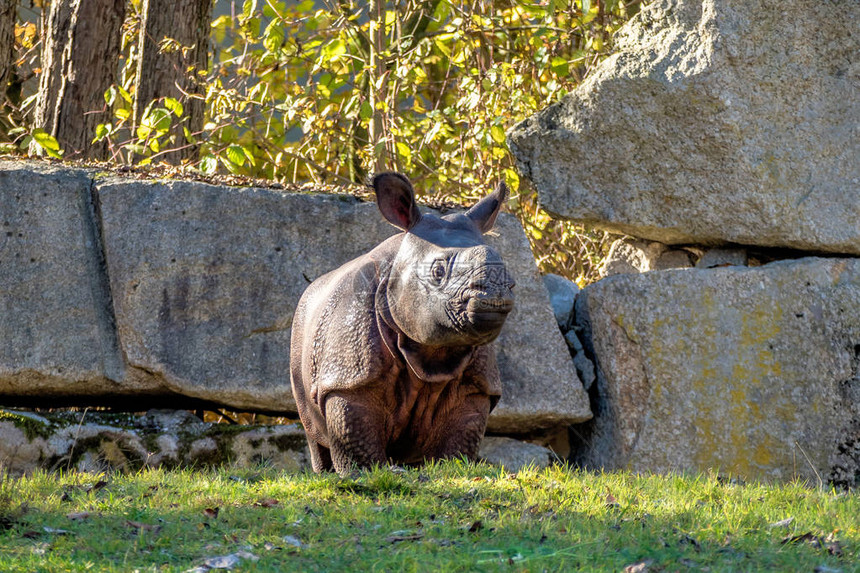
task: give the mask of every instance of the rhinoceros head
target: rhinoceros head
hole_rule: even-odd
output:
[[[485,243],[483,234],[490,231],[508,195],[507,187],[502,183],[490,194],[464,213],[450,214],[442,217],[421,214],[415,202],[412,185],[404,175],[384,172],[373,179],[379,210],[389,222],[406,231],[392,264],[386,287],[387,312],[400,331],[418,344],[438,347],[453,346],[475,346],[489,343],[497,337],[514,302],[512,290],[514,282],[497,251]]]

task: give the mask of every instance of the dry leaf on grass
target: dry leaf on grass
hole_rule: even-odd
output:
[[[87,493],[97,491],[107,486],[108,482],[104,480],[100,480],[94,484],[89,488],[85,491],[89,492]]]
[[[810,532],[808,532],[801,534],[787,537],[782,540],[780,544],[796,544],[805,542],[816,548],[821,548],[821,539]]]
[[[163,528],[159,525],[148,524],[136,521],[130,520],[126,520],[125,526],[132,529],[136,532],[148,531],[157,534]]]
[[[697,540],[690,535],[684,534],[679,540],[679,545],[689,545],[693,547],[697,552],[701,551],[701,546]]]
[[[839,540],[836,538],[834,533],[832,531],[824,540],[825,546],[828,552],[832,555],[836,557],[843,557],[844,553]]]
[[[220,509],[219,507],[216,507],[212,508],[207,508],[203,510],[203,513],[205,517],[210,518],[217,518],[219,513]]]
[[[614,496],[609,489],[608,491],[607,489],[607,494],[605,500],[605,505],[608,507],[617,507],[620,505],[619,504]]]

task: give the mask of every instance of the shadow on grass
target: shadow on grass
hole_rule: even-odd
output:
[[[577,570],[620,571],[637,564],[646,571],[745,571],[784,570],[857,571],[860,536],[860,496],[797,485],[738,485],[703,476],[638,476],[627,473],[592,473],[558,467],[542,471],[527,469],[515,474],[496,468],[453,461],[412,469],[376,468],[349,478],[304,473],[288,475],[271,470],[149,470],[127,475],[41,474],[4,482],[2,491],[10,491],[18,512],[5,530],[0,529],[0,571],[66,570],[71,571],[202,571],[229,564],[236,571],[394,571]]]

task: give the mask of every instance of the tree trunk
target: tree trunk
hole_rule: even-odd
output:
[[[111,120],[105,103],[104,93],[116,80],[120,49],[121,29],[125,13],[125,0],[54,0],[51,5],[47,29],[43,30],[42,74],[36,112],[36,125],[56,138],[67,157],[83,157],[106,160],[108,152],[106,142],[91,144],[97,125]]]
[[[68,37],[72,11],[70,0],[53,0],[50,5],[43,7],[41,18],[42,51],[41,56],[41,71],[34,126],[44,129],[53,134],[54,120],[53,116],[63,75],[62,55],[64,46]]]
[[[372,110],[372,115],[369,126],[369,135],[370,143],[373,147],[373,160],[371,168],[371,172],[381,172],[387,170],[388,160],[385,142],[385,113],[382,107],[386,99],[386,82],[378,82],[385,72],[385,62],[382,54],[385,48],[385,19],[384,0],[370,0],[369,5],[369,13],[370,57],[369,66],[372,74],[372,80],[369,85],[369,100]]]
[[[134,114],[135,122],[139,123],[146,106],[154,100],[165,97],[171,97],[181,102],[184,107],[181,124],[174,114],[170,147],[177,150],[164,154],[161,159],[178,165],[183,159],[196,159],[199,148],[187,142],[182,127],[186,127],[196,138],[203,129],[205,88],[199,80],[198,71],[207,72],[208,58],[211,0],[143,0]],[[170,46],[160,47],[165,37],[174,40],[182,47]]]
[[[14,35],[14,29],[16,18],[16,14],[17,0],[0,0],[0,109],[2,109],[6,101],[6,92],[11,76],[13,69]]]

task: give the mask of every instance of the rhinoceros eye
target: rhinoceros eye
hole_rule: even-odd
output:
[[[432,265],[430,271],[430,275],[434,282],[438,284],[442,282],[446,275],[446,262],[443,260],[436,260]]]

